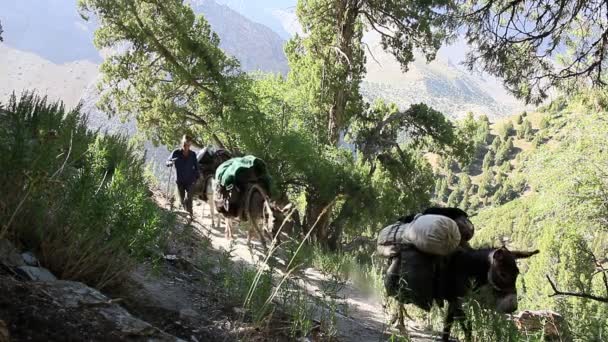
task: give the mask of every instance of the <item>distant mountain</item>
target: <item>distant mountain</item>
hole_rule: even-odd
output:
[[[286,30],[285,26],[280,17],[280,12],[293,12],[298,0],[265,0],[261,1],[243,0],[216,0],[217,3],[227,6],[247,17],[249,19],[257,23],[263,24],[277,33],[284,39],[289,39],[291,36],[290,30]]]
[[[369,48],[366,52],[367,64],[367,74],[362,87],[362,93],[369,102],[377,98],[383,98],[388,101],[397,103],[403,109],[414,103],[424,102],[452,118],[460,117],[469,111],[479,114],[485,114],[494,120],[524,109],[524,104],[505,91],[500,81],[490,77],[468,71],[459,65],[464,58],[465,53],[468,48],[464,42],[460,41],[440,49],[437,59],[429,64],[421,57],[411,64],[408,73],[403,73],[395,58],[381,48],[377,34],[367,33],[364,39]],[[273,0],[256,10],[251,9],[254,2],[247,0],[218,0],[230,6],[252,20],[257,20],[266,25],[276,25],[277,21],[283,26],[283,30],[291,36],[302,32],[294,11],[296,0]],[[260,11],[273,14],[272,16],[260,14]]]
[[[461,117],[469,111],[478,114],[485,114],[493,120],[510,115],[517,111],[521,111],[525,107],[522,103],[506,92],[498,80],[465,70],[447,57],[445,50],[441,51],[433,62],[427,63],[423,56],[417,56],[416,60],[410,64],[407,72],[403,73],[399,64],[392,55],[384,51],[374,35],[368,33],[366,40],[369,47],[367,54],[367,74],[362,87],[362,93],[370,102],[379,97],[398,104],[401,108],[405,108],[414,103],[423,102],[453,118]]]
[[[283,50],[283,46],[285,42],[283,38],[266,26],[252,21],[225,5],[220,5],[212,0],[189,0],[188,2],[196,13],[203,13],[213,29],[221,38],[221,46],[228,54],[238,58],[244,70],[249,71],[260,70],[268,72],[278,72],[286,74],[288,69],[286,57]]]
[[[75,0],[12,0],[8,1],[0,1],[0,18],[4,31],[5,44],[15,49],[33,53],[55,64],[61,64],[85,60],[95,63],[101,63],[102,57],[93,44],[95,22],[85,22],[78,13]],[[229,54],[239,59],[244,70],[248,71],[261,70],[267,72],[275,72],[286,73],[288,69],[283,49],[284,39],[266,26],[252,21],[235,11],[212,0],[190,0],[189,2],[196,13],[202,13],[221,38],[221,47]]]
[[[51,100],[63,100],[68,107],[73,107],[78,103],[84,91],[96,78],[98,74],[98,65],[86,60],[82,60],[63,64],[56,64],[33,53],[21,51],[0,43],[0,101],[5,101],[14,90],[18,95],[24,90],[36,90],[41,94],[47,94]]]

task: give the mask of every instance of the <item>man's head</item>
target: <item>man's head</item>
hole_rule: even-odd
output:
[[[192,140],[190,136],[186,135],[185,134],[182,138],[181,142],[182,148],[185,151],[189,151],[192,143]]]

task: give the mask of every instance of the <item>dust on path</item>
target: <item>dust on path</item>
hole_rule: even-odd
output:
[[[339,340],[358,342],[387,341],[397,332],[386,324],[388,316],[382,304],[381,296],[367,293],[355,285],[352,281],[348,281],[336,291],[337,302],[347,305],[339,305],[336,316],[336,329]],[[256,241],[252,242],[253,248],[246,244],[245,231],[234,224],[234,240],[228,240],[224,238],[224,222],[221,223],[221,228],[212,229],[207,206],[199,202],[194,206],[195,220],[192,225],[198,232],[210,238],[213,247],[218,250],[232,250],[231,254],[234,261],[244,262],[252,266],[261,263],[263,256],[260,245]],[[307,268],[296,277],[299,286],[312,296],[322,300],[322,289],[323,283],[333,281],[328,277],[314,268]],[[411,341],[422,342],[438,340],[438,336],[417,330],[412,321],[407,330]],[[321,311],[330,309],[319,307]],[[284,275],[278,270],[279,276]]]

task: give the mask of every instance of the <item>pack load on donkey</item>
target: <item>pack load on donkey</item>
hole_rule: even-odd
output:
[[[414,246],[421,251],[431,254],[442,255],[446,255],[456,249],[460,243],[461,237],[458,227],[455,221],[447,217],[439,215],[418,215],[413,222],[408,223],[398,222],[381,230],[378,236],[377,241],[378,246],[377,250],[379,255],[386,257],[391,257],[396,255],[399,251],[399,246],[408,244]]]
[[[222,148],[216,148],[212,146],[208,146],[197,152],[197,157],[200,175],[194,188],[199,190],[194,192],[198,194],[203,201],[207,201],[207,194],[205,190],[207,187],[207,182],[210,182],[214,176],[217,169],[221,164],[231,158],[231,154],[226,150]]]
[[[432,306],[434,295],[441,290],[442,282],[440,278],[440,269],[445,262],[445,257],[454,251],[463,244],[463,236],[470,239],[471,233],[465,232],[456,219],[444,214],[435,213],[430,214],[422,213],[405,220],[397,222],[382,229],[377,237],[377,255],[390,259],[385,278],[385,285],[388,295],[396,297],[401,303],[412,303],[428,311]],[[466,217],[466,213],[458,210],[457,214],[461,213]],[[452,208],[441,208],[449,210]]]
[[[215,177],[217,181],[217,185],[215,191],[215,202],[218,211],[226,216],[233,217],[240,217],[246,221],[246,215],[241,215],[244,204],[245,196],[252,185],[257,184],[268,194],[270,194],[270,180],[265,163],[260,159],[251,155],[229,159],[220,165],[216,170]]]

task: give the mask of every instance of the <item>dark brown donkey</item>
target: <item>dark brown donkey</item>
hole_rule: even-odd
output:
[[[455,319],[459,320],[468,342],[472,339],[472,334],[470,322],[466,323],[465,316],[462,306],[462,300],[470,291],[485,286],[490,286],[496,301],[496,311],[506,313],[511,313],[517,310],[517,297],[516,282],[519,271],[515,259],[527,258],[540,252],[536,250],[531,252],[510,251],[505,247],[499,248],[469,249],[460,249],[448,256],[441,262],[443,266],[437,268],[435,275],[435,284],[422,284],[425,286],[434,288],[432,298],[438,303],[448,302],[448,308],[442,336],[442,341],[449,341],[451,328]],[[407,299],[401,297],[400,300],[408,303]],[[399,311],[400,317],[403,312],[401,307]],[[404,262],[408,262],[407,256]]]

